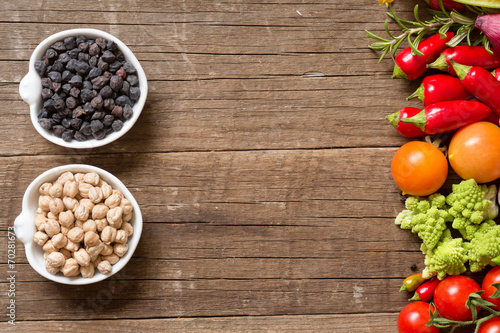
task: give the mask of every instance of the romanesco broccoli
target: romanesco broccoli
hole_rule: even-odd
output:
[[[408,197],[405,203],[407,209],[402,211],[397,217],[395,223],[399,225],[403,229],[411,229],[412,233],[417,233],[420,239],[423,241],[421,249],[425,253],[436,246],[440,239],[444,230],[447,229],[446,222],[451,221],[451,217],[450,216],[445,208],[445,196],[438,194],[433,194],[428,199],[413,197]]]
[[[465,263],[466,263],[468,259],[467,250],[462,238],[453,238],[449,229],[446,229],[443,233],[442,238],[434,248],[428,251],[425,257],[425,264],[426,266],[422,273],[424,278],[429,278],[435,275],[437,275],[440,280],[444,279],[447,275],[458,275],[466,271]]]
[[[459,230],[465,240],[471,240],[474,236],[475,228],[469,228],[474,225],[478,225],[486,219],[495,219],[498,215],[498,206],[496,203],[496,198],[497,190],[495,185],[488,186],[484,185],[478,185],[474,179],[468,179],[452,186],[452,192],[446,198],[446,202],[450,207],[448,211],[453,218],[452,228]]]
[[[469,263],[471,272],[479,272],[489,264],[490,264],[492,259],[500,255],[500,225],[498,225],[492,220],[487,220],[479,226],[474,235],[474,238],[467,244]]]

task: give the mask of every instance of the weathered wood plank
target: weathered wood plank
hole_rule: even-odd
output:
[[[65,331],[70,330],[76,333],[102,330],[105,327],[112,327],[116,331],[133,333],[138,332],[256,332],[325,332],[348,333],[355,332],[362,333],[385,332],[394,332],[397,314],[387,314],[383,313],[364,315],[351,314],[345,315],[312,315],[257,317],[253,316],[235,317],[201,318],[182,318],[135,320],[104,320],[94,321],[90,320],[80,321],[48,321],[36,322],[22,321],[16,322],[16,327],[0,322],[0,329],[5,332],[32,331],[43,333],[51,333],[55,331]],[[365,325],[368,321],[369,326]]]

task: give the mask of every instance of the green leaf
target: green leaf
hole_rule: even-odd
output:
[[[419,51],[417,47],[418,47],[418,41],[416,38],[417,43],[415,45],[414,42],[412,42],[411,38],[411,34],[409,34],[407,39],[410,47],[411,47],[412,53],[413,55],[424,56],[424,54],[420,51]]]
[[[455,22],[459,24],[466,25],[474,25],[475,21],[475,20],[471,18],[470,18],[455,11],[450,13],[450,18]]]
[[[404,41],[404,38],[402,38],[394,44],[391,48],[393,49],[391,51],[394,58],[396,55],[397,50],[402,42]]]
[[[386,42],[390,42],[390,41],[379,36],[367,30],[365,30],[366,34],[367,37],[381,41]]]
[[[388,36],[394,40],[395,38],[390,31],[388,25],[389,20],[387,18],[385,21],[384,27],[385,25],[385,30]]]
[[[477,6],[489,8],[500,8],[500,2],[497,0],[455,0],[455,2],[461,3],[463,4]]]
[[[497,289],[490,297],[491,298],[499,298],[500,296],[500,283],[494,283],[490,285]]]
[[[454,37],[447,43],[445,44],[449,47],[454,47],[460,44],[464,38],[466,38],[469,32],[467,31],[469,30],[462,29],[462,31],[459,29]]]

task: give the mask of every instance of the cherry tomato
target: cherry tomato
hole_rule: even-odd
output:
[[[496,305],[494,308],[498,310],[500,309],[500,298],[489,298],[498,289],[490,285],[496,283],[500,283],[500,266],[495,266],[494,268],[490,269],[483,279],[482,284],[482,289],[486,292],[482,294],[482,298]]]
[[[391,166],[392,176],[397,186],[402,190],[403,194],[407,194],[417,196],[426,196],[435,193],[443,185],[446,180],[448,172],[448,164],[445,156],[438,148],[426,142],[420,141],[411,141],[399,148],[393,158]]]
[[[425,326],[430,319],[429,312],[429,303],[420,301],[410,303],[403,308],[398,317],[397,321],[397,325],[398,333],[437,333],[441,330],[434,326]]]
[[[494,181],[500,177],[500,127],[492,123],[481,121],[464,127],[457,131],[453,136],[449,145],[448,156],[452,168],[462,179],[474,179],[479,183],[484,183]]]
[[[500,333],[500,317],[495,317],[493,318],[488,320],[480,325],[479,329],[477,333]]]
[[[472,319],[472,311],[465,306],[468,299],[469,294],[479,291],[480,287],[477,282],[470,278],[462,275],[448,276],[440,282],[436,288],[434,295],[434,303],[439,314],[443,317],[451,320],[464,321]]]

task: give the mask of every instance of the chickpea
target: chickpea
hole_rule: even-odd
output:
[[[52,242],[50,239],[46,241],[42,248],[45,252],[49,253],[56,252],[57,250],[52,243]]]
[[[75,181],[79,182],[83,182],[84,176],[86,176],[82,173],[77,173],[74,175]]]
[[[117,233],[117,229],[113,227],[109,226],[108,226],[104,228],[104,229],[101,233],[101,240],[106,244],[111,244],[115,239]]]
[[[127,252],[129,247],[127,243],[123,244],[118,243],[114,245],[113,248],[114,253],[119,257],[123,257]]]
[[[106,217],[107,212],[108,214],[109,209],[106,205],[102,204],[98,204],[94,206],[92,210],[92,217],[94,220],[99,219]]]
[[[49,207],[50,213],[51,213],[57,216],[60,212],[64,211],[64,205],[61,199],[59,198],[53,198],[49,203]]]
[[[111,208],[106,215],[109,225],[118,229],[119,228],[121,227],[123,221],[122,220],[123,211],[121,207],[117,206],[118,207]]]
[[[43,208],[37,207],[36,212],[36,214],[41,215],[42,215],[46,216],[47,212],[42,209]]]
[[[106,183],[101,185],[101,191],[103,195],[103,199],[107,199],[112,193],[113,189],[112,188],[109,184]]]
[[[97,258],[93,263],[93,265],[96,269],[97,267],[100,263],[101,261],[102,263],[102,259],[100,255],[99,254]]]
[[[79,203],[77,199],[69,197],[64,197],[63,200],[63,202],[67,210],[72,211],[74,211],[78,204]]]
[[[78,184],[73,180],[65,182],[64,184],[63,191],[63,195],[66,197],[74,198],[78,192]]]
[[[122,197],[121,193],[113,193],[105,200],[104,204],[110,208],[113,208],[119,206],[121,202],[122,198]]]
[[[34,242],[39,245],[42,246],[48,241],[49,237],[47,234],[41,231],[37,231],[34,235]]]
[[[122,229],[118,230],[117,231],[115,239],[115,242],[123,244],[123,243],[127,243],[128,239],[128,236],[125,230],[120,230]]]
[[[89,265],[81,267],[80,270],[80,272],[83,278],[91,278],[94,276],[95,272],[95,270],[94,265],[89,264]]]
[[[76,220],[74,224],[75,224],[75,227],[79,227],[79,228],[83,229],[83,223],[85,222],[78,220]]]
[[[96,227],[98,232],[102,232],[107,225],[108,227],[108,223],[106,219],[105,218],[103,219],[97,219],[95,220],[96,224]]]
[[[55,182],[50,188],[49,191],[49,195],[53,198],[58,198],[62,197],[63,191],[63,185],[60,183]]]
[[[91,188],[93,188],[93,186],[91,184],[83,182],[80,182],[78,186],[79,188],[79,194],[84,198],[88,198],[88,195]]]
[[[51,199],[51,197],[49,196],[40,196],[38,202],[38,206],[45,212],[46,212],[50,211],[50,207],[49,207]]]
[[[47,217],[43,215],[39,214],[37,214],[37,216],[35,218],[35,225],[38,230],[42,231],[41,226],[47,221]]]
[[[80,242],[76,243],[68,239],[68,241],[65,247],[65,249],[71,252],[77,252],[80,247],[79,243]]]
[[[71,252],[68,250],[64,248],[60,249],[59,252],[63,254],[66,260],[67,259],[71,258]]]
[[[53,252],[49,254],[46,259],[50,266],[56,267],[60,267],[64,265],[66,260],[64,256],[61,252]]]
[[[42,184],[39,189],[39,193],[43,196],[49,196],[49,191],[51,186],[52,188],[52,184],[47,182],[43,184]]]
[[[58,220],[58,216],[49,211],[47,214],[47,218],[49,219]]]
[[[95,232],[93,233],[97,232],[97,226],[95,221],[90,219],[83,223],[83,229],[85,233],[89,232],[90,231]]]
[[[75,243],[79,243],[83,241],[84,237],[84,233],[85,234],[83,229],[79,227],[75,227],[70,230],[69,231],[67,236],[69,240]]]
[[[53,275],[57,274],[58,271],[59,273],[60,268],[58,267],[54,267],[49,264],[48,261],[45,261],[45,267],[48,273],[53,274]]]
[[[66,236],[64,234],[60,233],[59,233],[54,236],[51,238],[54,247],[58,249],[63,248],[66,246],[68,240]]]
[[[129,223],[127,222],[123,222],[122,227],[121,225],[121,230],[124,230],[127,234],[128,237],[132,236],[134,231],[134,230],[133,226]]]
[[[109,261],[106,260],[102,260],[97,266],[97,268],[101,273],[106,275],[107,274],[111,273],[112,269],[112,267]]]
[[[74,214],[75,218],[76,219],[80,221],[85,221],[88,219],[90,210],[89,210],[87,206],[80,204],[76,207]]]
[[[97,245],[100,243],[100,239],[98,234],[92,231],[88,231],[87,233],[86,231],[84,238],[84,242],[85,246],[92,247]]]
[[[125,214],[122,216],[123,221],[128,222],[132,220],[133,216],[133,212],[129,212],[131,213]]]
[[[67,237],[67,235],[70,229],[71,230],[74,226],[74,224],[71,224],[69,227],[61,226],[61,233],[65,236]]]
[[[62,272],[65,276],[70,277],[79,275],[80,267],[77,261],[73,258],[70,258],[66,260],[64,265],[61,269]]]
[[[113,253],[111,254],[106,256],[102,256],[102,259],[109,262],[112,265],[116,264],[120,259],[115,253]]]
[[[79,200],[79,205],[82,205],[86,207],[89,211],[89,213],[90,213],[95,205],[90,199],[86,198]]]
[[[86,249],[90,257],[90,259],[93,263],[101,253],[105,246],[104,243],[100,242],[96,245],[91,247],[86,247]]]
[[[88,266],[90,263],[90,257],[86,250],[84,248],[80,248],[77,252],[73,253],[73,256],[80,266]]]
[[[45,222],[44,226],[44,230],[46,234],[50,237],[52,237],[60,232],[60,225],[58,221],[53,219],[49,219]]]
[[[123,211],[123,214],[127,214],[132,213],[133,209],[133,205],[132,204],[128,199],[124,198],[122,198],[120,205]]]
[[[103,242],[103,248],[100,253],[103,256],[111,255],[113,252],[113,246],[108,244],[104,244]]]
[[[59,214],[58,219],[61,226],[67,227],[67,228],[73,224],[75,220],[75,218],[73,214],[69,209],[68,211],[64,211],[60,213]]]
[[[100,177],[97,173],[93,172],[89,172],[84,175],[83,181],[86,183],[96,186],[99,184]]]
[[[94,203],[100,203],[103,199],[103,195],[100,187],[93,187],[89,192],[89,199]]]
[[[69,172],[71,171],[66,171],[68,172],[65,172],[59,176],[56,182],[63,184],[67,183],[69,181],[74,181],[75,178],[74,177],[73,173]]]

